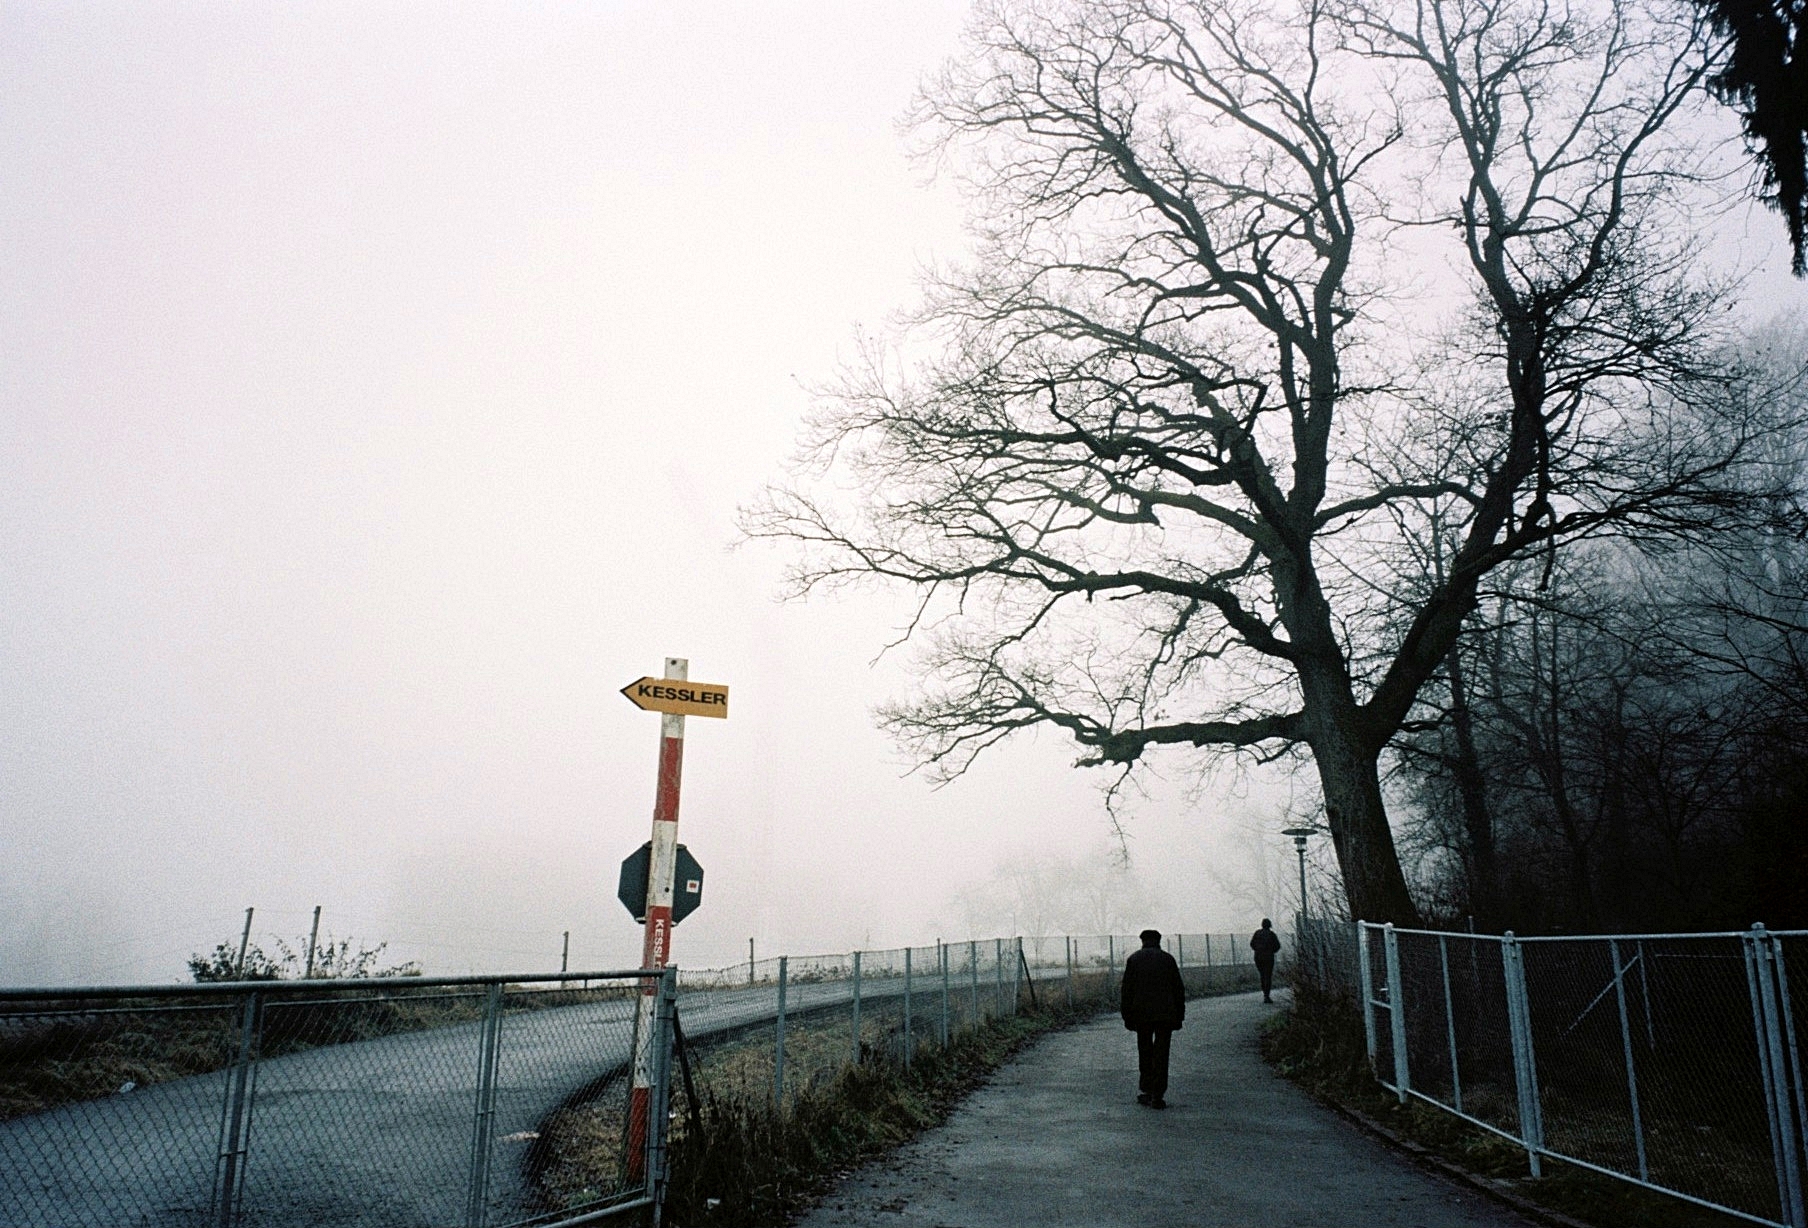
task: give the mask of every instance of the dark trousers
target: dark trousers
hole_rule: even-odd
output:
[[[1271,956],[1265,958],[1258,956],[1255,961],[1260,977],[1261,988],[1264,998],[1268,998],[1271,993],[1275,962],[1275,957]]]
[[[1168,1083],[1171,1031],[1166,1029],[1137,1029],[1137,1040],[1139,1067],[1139,1091],[1156,1098],[1164,1098]]]

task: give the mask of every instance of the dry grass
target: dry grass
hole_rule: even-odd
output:
[[[127,1010],[108,1015],[84,1015],[20,1022],[6,1029],[0,1045],[0,1121],[64,1104],[116,1094],[132,1086],[142,1086],[218,1070],[234,1061],[237,1040],[232,1010],[168,1013],[148,1007],[141,1013]]]
[[[593,1100],[559,1109],[542,1124],[536,1152],[530,1156],[529,1165],[536,1172],[541,1193],[551,1209],[565,1210],[581,1207],[622,1193],[630,1186],[626,1162],[626,1079],[617,1079],[611,1086],[608,1100]]]
[[[690,1056],[700,1104],[685,1104],[680,1072],[674,1068],[675,1103],[682,1109],[671,1119],[668,1137],[678,1166],[697,1153],[697,1125],[702,1125],[703,1150],[721,1154],[723,1133],[735,1133],[738,1151],[753,1140],[769,1144],[784,1117],[820,1117],[818,1102],[851,1072],[851,1019],[844,1013],[833,1012],[787,1021],[783,1110],[777,1108],[774,1031],[770,1024],[728,1039],[693,1044]],[[622,1072],[590,1088],[583,1101],[563,1107],[542,1123],[539,1153],[531,1160],[547,1208],[572,1209],[613,1195],[628,1188],[625,1139],[628,1075]],[[869,1059],[891,1042],[891,1019],[869,1016],[861,1021],[862,1046]],[[780,1196],[779,1182],[757,1187],[755,1201]],[[929,1121],[921,1104],[906,1113],[911,1120]]]

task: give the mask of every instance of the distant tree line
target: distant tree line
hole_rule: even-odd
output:
[[[1596,543],[1560,558],[1526,560],[1505,572],[1474,614],[1395,749],[1392,779],[1411,803],[1401,808],[1426,910],[1449,920],[1469,915],[1483,928],[1529,931],[1742,928],[1752,923],[1808,928],[1808,540],[1800,511],[1808,502],[1808,440],[1781,425],[1756,461],[1791,474],[1796,498],[1781,501],[1769,526]],[[1769,410],[1785,423],[1803,401],[1808,332],[1797,325],[1753,344],[1775,375]]]

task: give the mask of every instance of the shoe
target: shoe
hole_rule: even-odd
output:
[[[1159,1110],[1164,1110],[1167,1106],[1164,1098],[1156,1097],[1150,1101],[1150,1107]]]
[[[1268,996],[1264,996],[1263,1001],[1266,1004],[1272,1004],[1272,998]]]
[[[1151,1105],[1153,1097],[1147,1093],[1140,1093],[1137,1097],[1137,1102],[1141,1105]]]

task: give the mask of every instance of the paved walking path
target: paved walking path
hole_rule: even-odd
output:
[[[1185,1028],[1174,1036],[1168,1110],[1159,1112],[1137,1105],[1135,1040],[1113,1016],[1046,1039],[999,1072],[944,1124],[892,1155],[840,1181],[799,1228],[981,1228],[1052,1225],[1110,1228],[1343,1225],[1366,1228],[1529,1228],[1529,1223],[1486,1197],[1433,1175],[1328,1111],[1266,1068],[1255,1045],[1258,1025],[1273,1010],[1253,994],[1191,1001]]]

